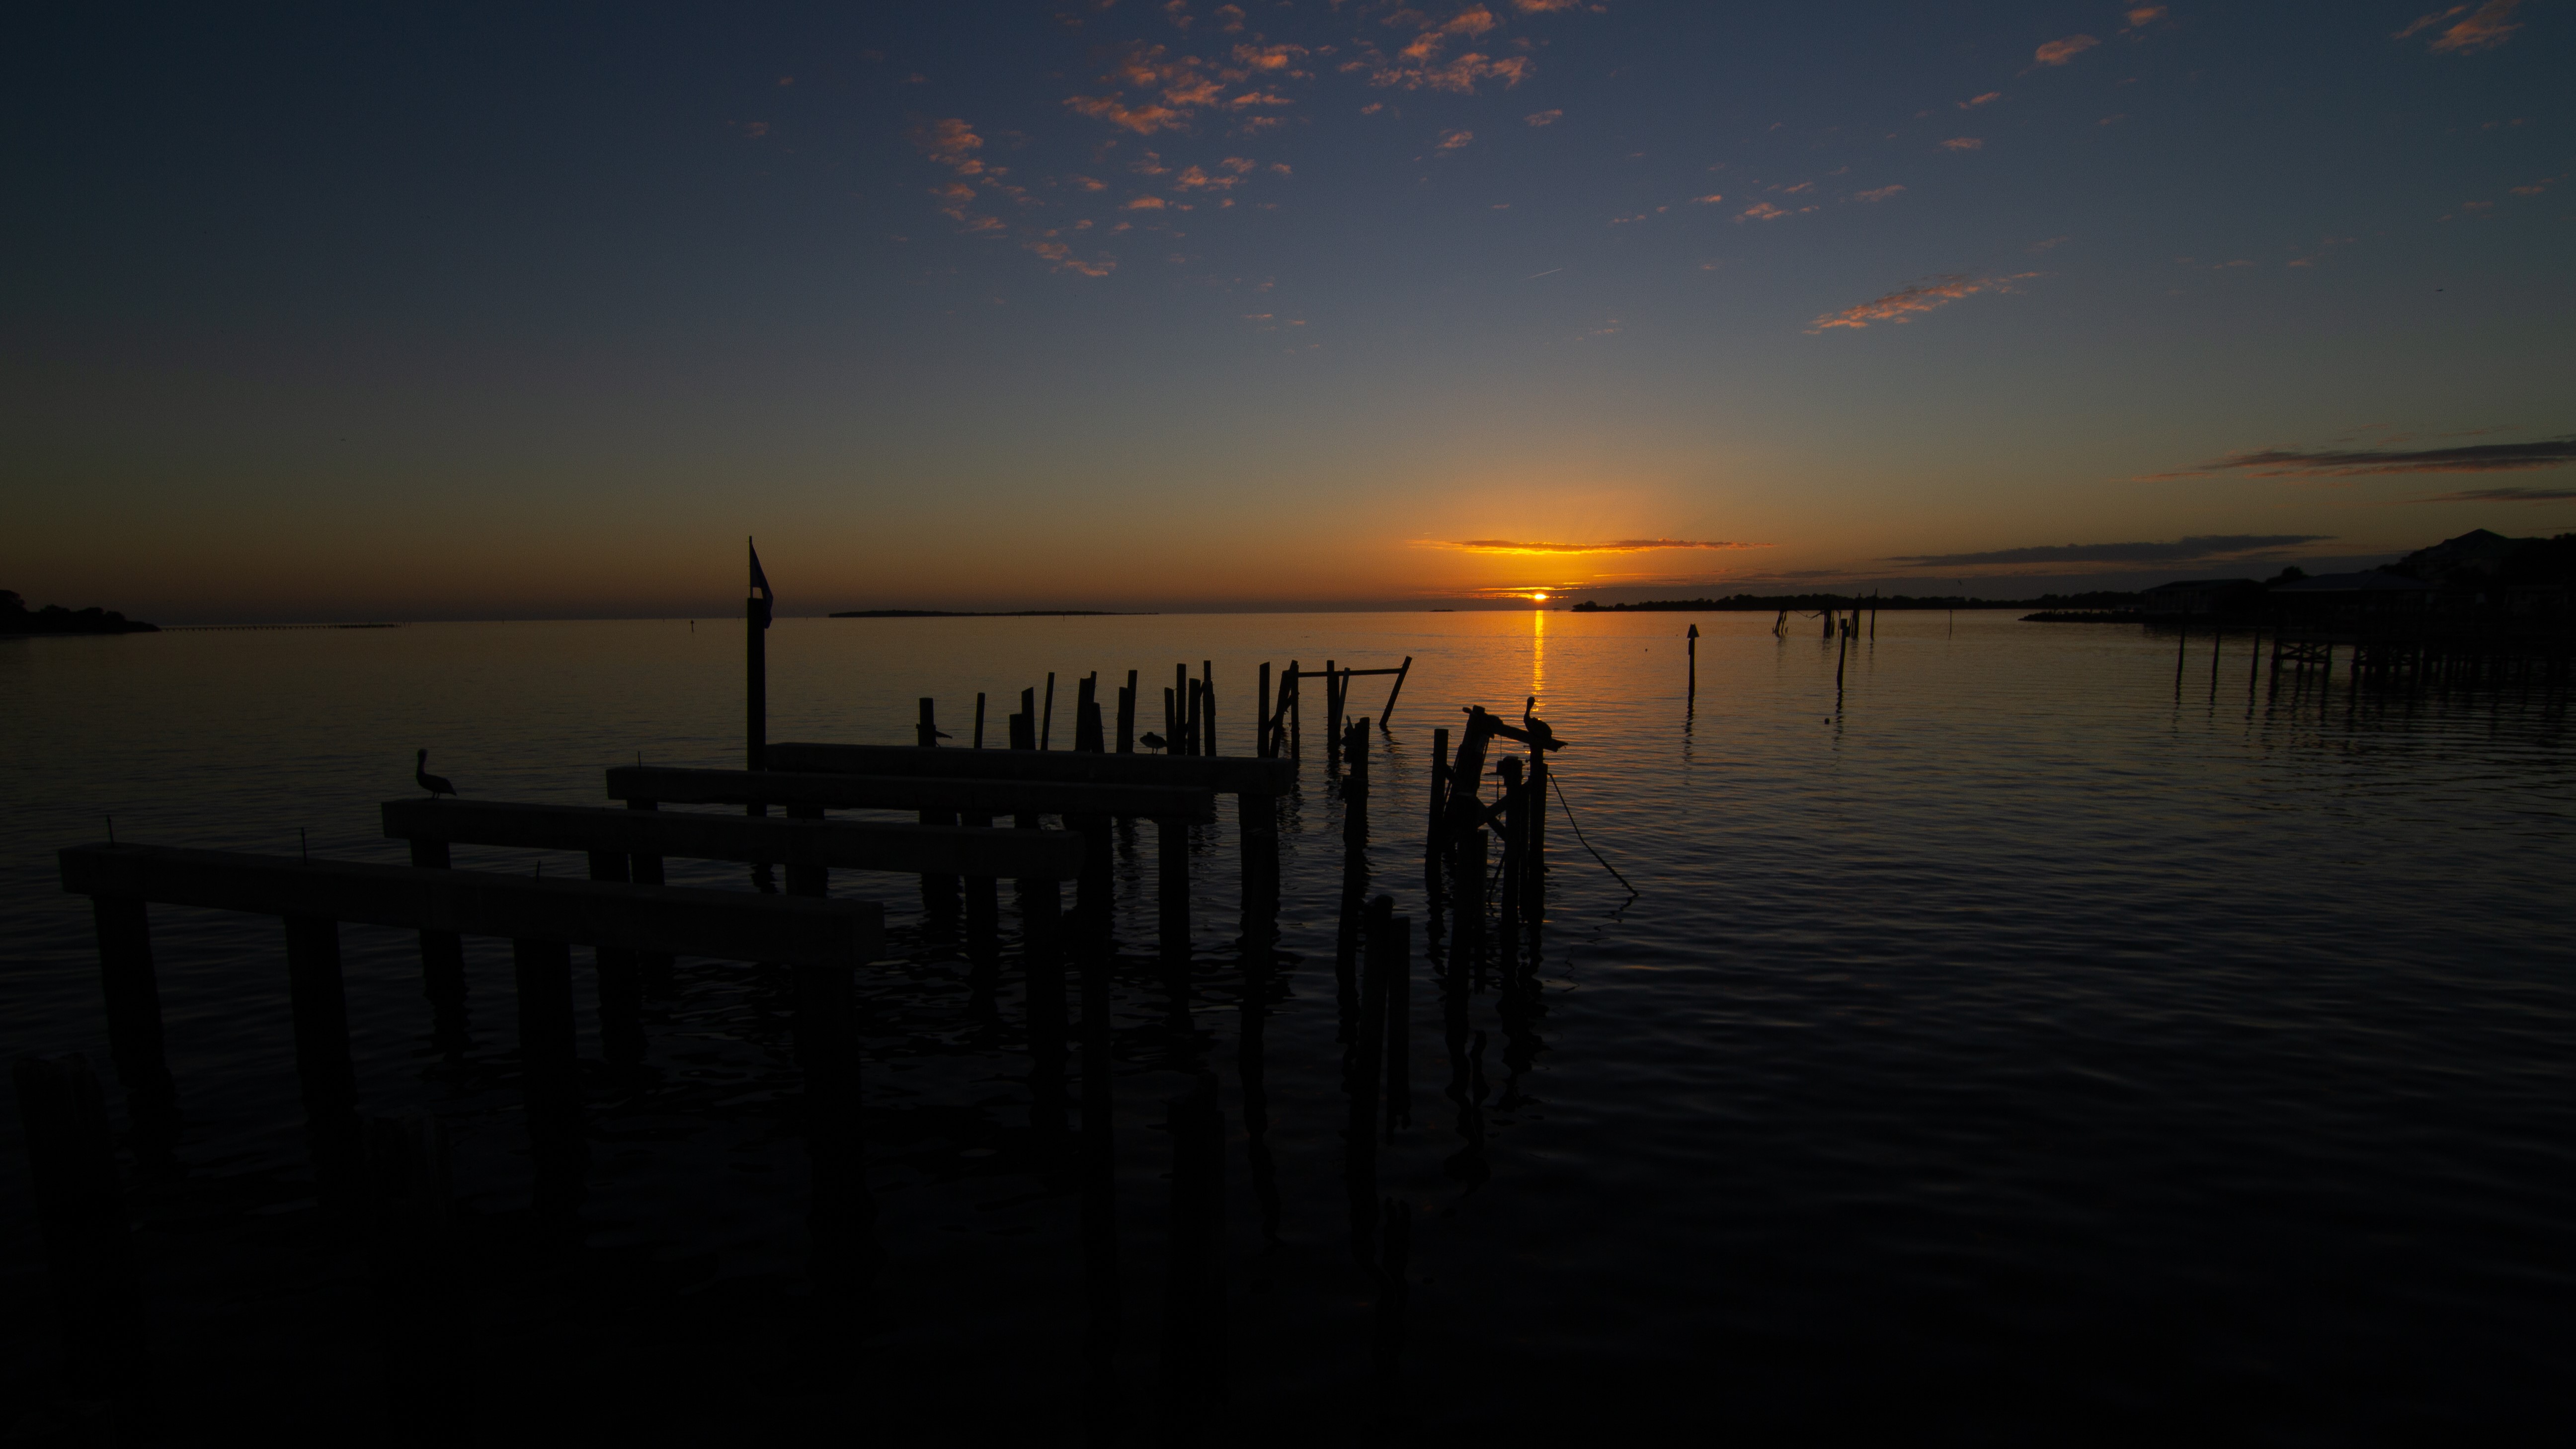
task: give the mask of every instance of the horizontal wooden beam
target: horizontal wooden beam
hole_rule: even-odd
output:
[[[606,773],[609,798],[676,804],[760,804],[835,809],[941,810],[991,816],[1035,814],[1138,816],[1212,823],[1215,817],[1213,791],[1177,787],[948,778],[918,778],[794,772],[703,770],[645,766],[612,768]],[[960,757],[977,753],[968,749],[938,752]]]
[[[1085,840],[1079,833],[814,820],[414,798],[385,802],[381,808],[386,837],[474,845],[667,856],[676,858],[999,878],[1073,880],[1079,875]]]
[[[980,780],[1189,788],[1224,794],[1284,795],[1296,786],[1295,762],[1257,757],[1177,756],[1059,751],[989,750],[813,743],[769,744],[766,760],[772,770],[915,778],[932,776]]]
[[[70,893],[215,909],[709,958],[844,967],[860,965],[882,950],[882,910],[874,903],[567,879],[548,879],[342,861],[320,861],[128,844],[72,847],[59,852],[63,888]]]

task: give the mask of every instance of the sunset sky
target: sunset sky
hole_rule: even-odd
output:
[[[2576,6],[2557,0],[2319,4],[1325,4],[1064,0],[1054,4],[259,11],[67,7],[21,23],[12,43],[0,588],[162,620],[707,614],[734,607],[752,534],[790,615],[859,607],[1257,608],[1435,603],[1538,591],[1602,599],[1831,587],[2007,593],[2373,561],[2479,526],[2519,535],[2576,529]]]

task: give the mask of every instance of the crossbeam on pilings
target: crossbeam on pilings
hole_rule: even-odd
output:
[[[541,879],[473,872],[123,844],[69,847],[60,852],[61,882],[68,893],[254,913],[732,960],[856,967],[881,952],[883,911],[873,903],[570,879]]]
[[[384,803],[381,808],[386,837],[456,844],[643,855],[795,866],[1066,881],[1077,878],[1084,858],[1084,838],[1069,832],[1021,832],[968,827],[650,812],[594,807],[531,805],[412,798]]]
[[[1172,787],[1207,790],[1219,794],[1281,796],[1294,789],[1297,772],[1293,761],[1255,757],[1194,756],[1015,750],[985,751],[823,743],[787,743],[768,746],[770,770],[879,776]]]
[[[606,771],[609,798],[670,804],[763,804],[831,809],[951,810],[990,816],[1023,814],[1127,815],[1210,823],[1215,820],[1214,793],[1204,788],[952,778],[918,778],[768,771],[739,771],[627,766]],[[976,753],[962,749],[938,752],[953,759]]]

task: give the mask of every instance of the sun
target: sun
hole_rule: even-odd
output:
[[[1530,596],[1533,601],[1544,602],[1548,600],[1550,596],[1547,592],[1535,592]]]

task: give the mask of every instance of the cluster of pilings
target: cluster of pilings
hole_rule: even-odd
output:
[[[2267,698],[2278,699],[2286,678],[2295,697],[2321,702],[2331,697],[2339,659],[2349,694],[2365,689],[2390,694],[2526,691],[2554,698],[2564,694],[2576,671],[2576,642],[2556,633],[2523,633],[2464,627],[2329,628],[2276,619],[2238,619],[2246,660],[2246,691],[2249,702],[2268,676]],[[2203,635],[2187,617],[2176,619],[2175,692],[2182,696],[2195,638],[2209,653],[2209,690],[2215,699],[2230,635],[2228,618],[2212,616]]]
[[[990,1010],[1005,957],[1000,882],[1014,883],[1027,1031],[1032,1136],[1078,1154],[1097,1361],[1105,1373],[1119,1326],[1110,1168],[1111,834],[1151,821],[1158,860],[1157,952],[1176,1039],[1192,1038],[1190,829],[1215,823],[1219,794],[1237,798],[1242,865],[1243,1114],[1266,1231],[1277,1234],[1261,1044],[1277,955],[1278,798],[1296,787],[1304,679],[1321,678],[1328,755],[1346,805],[1344,848],[1355,869],[1341,956],[1354,1251],[1381,1286],[1377,1360],[1391,1376],[1400,1330],[1409,1207],[1374,1191],[1377,1144],[1410,1118],[1406,1041],[1411,928],[1385,896],[1364,904],[1370,720],[1348,715],[1354,678],[1391,676],[1390,711],[1411,667],[1302,669],[1262,670],[1252,756],[1220,756],[1213,667],[1175,671],[1159,741],[1136,729],[1139,681],[1132,671],[1105,713],[1094,674],[1078,682],[1071,751],[1052,747],[1053,683],[1023,691],[1003,748],[985,749],[982,696],[970,747],[944,746],[933,701],[922,699],[910,747],[766,741],[766,682],[754,627],[747,770],[616,767],[605,774],[606,809],[415,797],[382,805],[383,835],[407,844],[407,867],[110,843],[63,850],[62,886],[93,901],[111,1053],[139,1152],[168,1151],[183,1115],[167,1058],[149,915],[156,904],[270,915],[281,921],[294,1048],[315,1178],[325,1212],[365,1236],[395,1381],[428,1384],[451,1368],[454,1271],[448,1141],[436,1118],[369,1116],[352,1049],[341,971],[341,925],[388,926],[416,933],[432,1042],[450,1055],[465,1050],[467,938],[509,941],[537,1235],[562,1246],[576,1239],[589,1162],[590,1115],[577,1062],[576,953],[591,965],[601,1052],[610,1070],[635,1070],[647,1057],[644,1002],[671,989],[676,956],[786,966],[794,979],[793,1039],[811,1173],[811,1276],[842,1293],[865,1286],[878,1258],[865,1175],[855,976],[883,952],[883,911],[874,903],[829,898],[835,870],[916,875],[929,921],[960,922],[978,1009]],[[22,1061],[16,1073],[76,1387],[126,1406],[143,1402],[141,1323],[105,1107],[83,1061]],[[1222,1197],[1224,1118],[1206,1078],[1168,1106],[1174,1164],[1168,1412],[1202,1415],[1207,1384],[1223,1382]],[[1444,838],[1503,837],[1514,903],[1537,891],[1536,840],[1517,775],[1494,819],[1443,826]],[[456,846],[579,853],[587,880],[454,868]],[[692,890],[665,883],[672,859],[748,865],[757,891]],[[826,819],[841,810],[909,811],[911,824]],[[1071,1077],[1078,1080],[1079,1137],[1064,1137]],[[1466,811],[1474,783],[1443,796]]]

